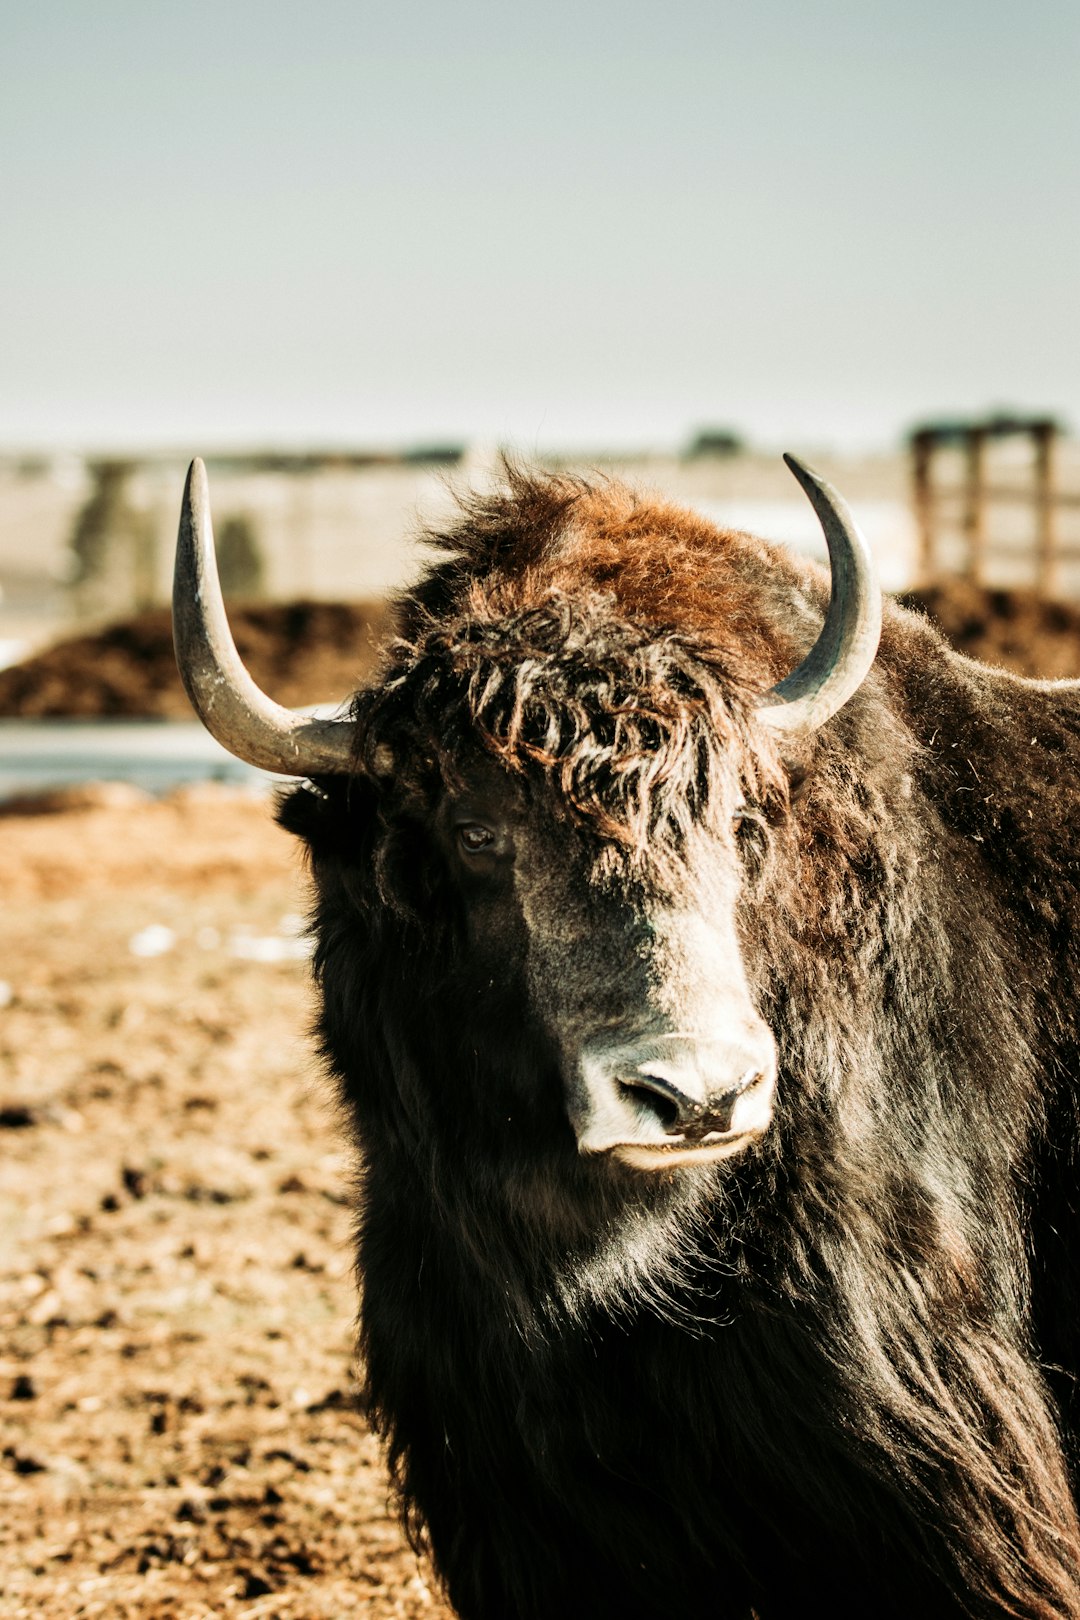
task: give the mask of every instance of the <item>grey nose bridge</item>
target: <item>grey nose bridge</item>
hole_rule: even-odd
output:
[[[627,1078],[635,1077],[685,1097],[688,1102],[703,1105],[715,1091],[737,1084],[743,1071],[750,1066],[751,1055],[745,1042],[734,1034],[730,1037],[700,1036],[673,1032],[669,1035],[651,1036],[613,1048],[606,1057],[613,1070],[627,1070]]]
[[[550,935],[532,961],[537,1000],[545,1006],[565,1063],[568,1109],[584,1152],[601,1151],[615,1143],[699,1142],[727,1135],[748,1114],[741,1098],[760,1081],[768,1088],[776,1060],[771,1035],[758,1016],[743,973],[738,941],[722,912],[707,915],[697,906],[684,910],[599,911],[598,927],[559,938],[564,950],[555,952]]]

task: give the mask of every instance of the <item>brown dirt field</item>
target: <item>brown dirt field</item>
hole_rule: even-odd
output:
[[[197,1620],[336,1620],[349,1614],[443,1620],[449,1613],[397,1530],[378,1448],[353,1404],[349,1165],[306,1044],[312,1000],[297,927],[305,890],[293,842],[273,826],[268,804],[209,787],[154,802],[129,789],[87,790],[54,800],[50,813],[0,817],[0,1233],[0,1615],[34,1620]]]

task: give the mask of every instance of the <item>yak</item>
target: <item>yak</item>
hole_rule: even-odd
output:
[[[464,1620],[716,1620],[897,1617],[1080,1617],[1080,1536],[1073,1488],[1078,1460],[1078,928],[1080,924],[1080,685],[1025,680],[958,656],[925,619],[882,601],[863,540],[838,491],[788,457],[824,528],[832,575],[778,547],[605,480],[533,473],[510,463],[497,490],[465,497],[416,586],[403,592],[379,677],[334,719],[293,714],[260,692],[238,661],[216,582],[205,471],[194,463],[182,513],[175,596],[178,657],[193,703],[211,730],[245,760],[299,778],[278,812],[311,856],[318,1041],[358,1145],[359,1345],[367,1409],[385,1444],[405,1523]]]

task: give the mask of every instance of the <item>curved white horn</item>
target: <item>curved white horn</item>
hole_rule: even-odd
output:
[[[784,460],[810,499],[824,532],[831,564],[831,596],[825,623],[817,641],[800,665],[761,699],[759,714],[772,729],[791,737],[815,731],[843,706],[862,684],[875,659],[881,630],[882,600],[869,548],[844,500],[834,488],[795,457],[785,454]]]
[[[274,702],[259,689],[243,665],[229,629],[216,564],[206,470],[201,458],[191,463],[186,482],[178,536],[173,593],[173,631],[177,663],[188,696],[207,729],[234,755],[265,770],[300,776],[343,773],[350,769],[355,728],[351,721],[306,718]]]

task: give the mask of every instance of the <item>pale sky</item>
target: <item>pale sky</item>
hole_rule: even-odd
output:
[[[303,6],[274,0],[4,0],[0,36],[0,447],[404,444],[465,438],[535,447],[676,447],[699,424],[731,425],[759,443],[859,447],[891,443],[915,417],[1005,406],[1058,411],[1080,428],[1080,4],[1075,0],[672,0],[668,3],[308,0]]]

